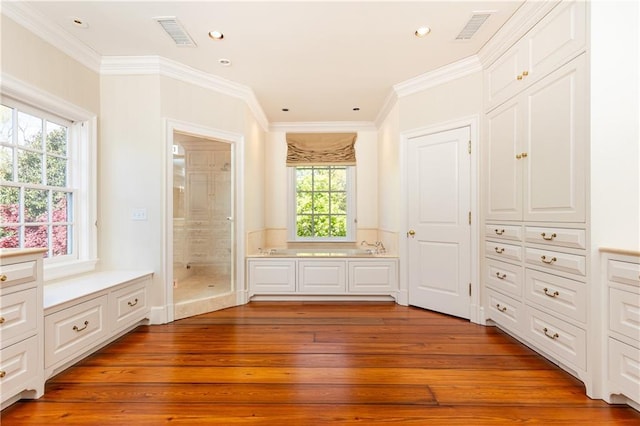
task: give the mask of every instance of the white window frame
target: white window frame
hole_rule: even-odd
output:
[[[70,173],[68,186],[73,188],[74,198],[72,215],[74,221],[72,255],[48,258],[44,259],[44,280],[47,281],[71,276],[95,270],[97,260],[97,176],[96,169],[97,115],[93,113],[35,87],[7,75],[3,73],[0,88],[3,103],[9,106],[16,106],[26,112],[41,111],[44,117],[51,115],[61,118],[72,123],[69,127],[68,149]]]
[[[297,205],[296,200],[296,167],[287,167],[288,179],[288,209],[287,226],[288,242],[356,242],[356,228],[357,223],[356,212],[356,166],[346,166],[346,175],[347,211],[347,235],[344,237],[298,237],[296,230],[296,209]]]

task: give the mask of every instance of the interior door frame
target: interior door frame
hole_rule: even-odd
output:
[[[469,127],[471,144],[470,165],[471,221],[470,240],[471,254],[471,294],[469,318],[472,323],[484,324],[484,315],[482,315],[482,308],[480,290],[480,280],[479,231],[480,217],[479,190],[480,184],[479,161],[480,157],[479,130],[479,115],[472,115],[457,119],[401,132],[400,137],[400,157],[402,173],[400,175],[400,224],[399,235],[400,285],[399,302],[404,305],[408,305],[409,278],[408,267],[408,240],[405,235],[408,229],[408,144],[410,139],[465,127]]]
[[[232,236],[232,244],[234,248],[234,267],[232,271],[232,282],[237,306],[246,303],[245,276],[244,262],[245,256],[244,219],[244,136],[239,134],[172,119],[165,119],[165,140],[163,178],[165,188],[163,200],[164,210],[163,221],[164,225],[163,242],[163,266],[165,282],[163,312],[152,312],[152,317],[163,320],[154,323],[174,322],[173,273],[173,155],[174,132],[184,133],[198,137],[218,140],[230,144],[233,165],[232,184],[233,191],[232,208],[232,216],[234,224]]]

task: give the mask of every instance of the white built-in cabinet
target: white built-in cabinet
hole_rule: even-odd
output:
[[[398,290],[398,277],[397,258],[360,258],[338,259],[325,258],[305,259],[269,257],[256,257],[247,259],[247,270],[249,297],[258,296],[276,296],[280,295],[293,296],[335,296],[354,295],[389,296],[396,297]]]
[[[483,159],[484,217],[484,250],[482,273],[485,317],[501,327],[582,380],[589,394],[593,393],[594,374],[591,370],[589,348],[595,344],[588,332],[595,326],[587,316],[590,294],[587,212],[588,130],[588,78],[586,54],[586,15],[584,2],[565,1],[558,4],[518,41],[484,71],[485,106]]]

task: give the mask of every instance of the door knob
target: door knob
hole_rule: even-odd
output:
[[[415,234],[415,231],[411,229],[407,233],[407,237],[409,237],[414,238]]]

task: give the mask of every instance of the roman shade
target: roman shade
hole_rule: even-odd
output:
[[[357,137],[357,133],[286,133],[287,148],[287,158],[286,162],[287,166],[307,166],[330,165],[340,165],[347,166],[356,164],[355,151],[354,145]]]

